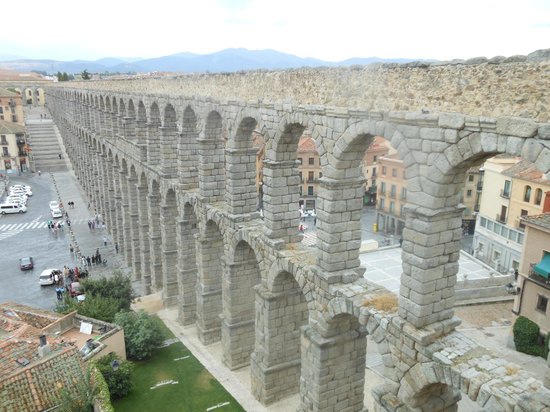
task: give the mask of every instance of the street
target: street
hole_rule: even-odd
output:
[[[0,271],[0,303],[12,301],[46,309],[54,308],[56,301],[55,286],[40,286],[38,280],[40,273],[45,269],[81,266],[69,249],[71,237],[66,223],[63,231],[59,230],[54,234],[46,225],[48,220],[60,221],[62,219],[52,219],[49,207],[49,202],[58,198],[53,178],[56,180],[59,194],[71,221],[71,228],[83,254],[92,255],[98,247],[103,257],[108,262],[106,266],[100,265],[89,268],[91,276],[108,275],[115,269],[123,266],[115,255],[111,241],[107,247],[103,246],[102,237],[109,234],[104,230],[90,231],[87,222],[93,217],[92,212],[87,209],[87,201],[83,196],[70,172],[60,172],[52,174],[44,173],[40,176],[28,173],[18,177],[10,177],[10,184],[25,184],[32,187],[33,196],[28,199],[26,213],[0,215],[0,263],[2,267]],[[24,271],[19,270],[19,259],[25,256],[33,256],[35,269]],[[68,208],[67,201],[75,201],[75,209]],[[6,198],[4,193],[2,199]]]

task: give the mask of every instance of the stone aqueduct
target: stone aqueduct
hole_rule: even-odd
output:
[[[501,152],[525,157],[545,173],[550,173],[550,126],[547,122],[549,63],[523,61],[441,66],[375,66],[367,69],[307,70],[187,76],[177,78],[69,83],[47,88],[47,103],[62,135],[77,177],[91,200],[95,201],[135,278],[141,280],[143,294],[161,291],[166,307],[177,307],[182,325],[196,324],[203,345],[222,340],[223,363],[233,370],[250,364],[253,395],[266,405],[300,391],[300,411],[363,411],[364,389],[372,390],[379,410],[394,411],[415,410],[432,411],[455,410],[462,393],[489,410],[537,411],[550,406],[550,391],[520,369],[510,365],[454,330],[460,322],[453,314],[454,294],[461,238],[461,191],[467,169]],[[380,304],[389,293],[363,279],[359,259],[363,178],[360,165],[365,151],[376,134],[389,140],[405,163],[408,182],[408,201],[402,250],[403,270],[398,307],[385,310]],[[313,248],[300,244],[297,207],[299,196],[296,151],[299,138],[306,128],[311,131],[321,158],[323,175],[317,197],[317,245]],[[367,334],[377,343],[385,368],[385,385],[374,389],[364,380]],[[257,213],[256,156],[251,133],[261,131],[266,143],[263,171],[263,218]],[[313,104],[346,102],[346,92],[355,107]],[[540,85],[536,91],[525,90],[521,83]],[[275,100],[277,86],[288,101]]]

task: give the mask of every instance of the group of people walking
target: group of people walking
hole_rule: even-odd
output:
[[[99,251],[99,249],[96,249],[96,253],[94,255],[85,257],[86,256],[82,256],[81,259],[82,265],[90,267],[95,265],[102,264],[106,265],[107,262],[106,259],[102,259],[102,257]]]

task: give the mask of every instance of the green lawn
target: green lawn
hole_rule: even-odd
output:
[[[234,398],[222,387],[181,342],[177,342],[167,347],[158,349],[150,360],[138,362],[134,362],[135,367],[132,376],[134,387],[127,397],[112,403],[116,411],[130,411],[134,412],[143,411],[180,412],[187,411],[191,412],[204,411],[208,408],[221,403],[229,402],[229,404],[213,410],[211,412],[245,411]],[[150,389],[161,382],[170,380],[178,382],[177,384],[169,384]],[[162,323],[167,339],[175,337]],[[189,356],[185,359],[173,360]]]

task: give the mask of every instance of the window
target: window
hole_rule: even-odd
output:
[[[469,182],[473,182],[474,180],[474,176],[473,174],[469,174],[468,176],[468,180]]]
[[[310,165],[314,165],[314,158],[308,158],[308,164]]]
[[[392,214],[396,213],[395,212],[395,202],[393,201],[390,202],[389,211]]]
[[[299,174],[300,182],[303,182],[303,176],[302,171],[299,171]]]
[[[542,200],[542,189],[538,188],[535,193],[535,203],[536,205],[540,205]]]
[[[397,169],[393,168],[392,169],[392,177],[397,177]]]
[[[376,167],[373,167],[372,170],[372,174],[373,178],[376,177],[376,171],[377,173]]]
[[[393,198],[397,197],[396,196],[396,185],[391,185],[391,189],[390,196]]]
[[[401,190],[401,200],[406,200],[407,196],[407,190],[404,186]]]
[[[313,196],[314,194],[314,187],[312,186],[308,186],[308,196]]]
[[[507,180],[506,180],[504,184],[504,187],[502,191],[502,197],[508,198],[510,197],[511,181]]]
[[[526,216],[528,215],[528,211],[523,209],[522,209],[520,213],[520,219],[519,228],[523,229],[525,228],[525,224],[521,221],[521,217]]]
[[[373,158],[373,162],[376,162],[377,160],[377,155],[374,155]]]
[[[385,194],[386,189],[386,185],[385,182],[382,182],[380,186],[380,192],[381,194]]]
[[[547,308],[548,304],[548,296],[538,295],[538,299],[536,307],[537,310],[542,312],[545,313],[546,313]]]
[[[383,199],[380,199],[379,206],[380,209],[384,209],[385,207],[385,199],[381,198]]]
[[[296,159],[298,160],[299,164],[303,164],[303,159],[301,158]]]
[[[9,156],[8,147],[4,147],[2,148],[3,152],[3,156]]]
[[[401,203],[400,210],[400,216],[403,217],[404,217],[404,207],[406,207],[402,204]]]
[[[314,173],[313,171],[309,171],[308,174],[308,181],[310,182],[314,180]]]
[[[493,261],[498,263],[500,259],[501,254],[500,251],[495,251],[497,250],[493,251]]]
[[[525,188],[524,193],[524,201],[526,202],[530,202],[531,192],[531,188],[528,184]]]
[[[472,195],[472,190],[470,189],[468,190],[467,191],[466,197],[467,195],[467,197],[471,197]]]
[[[386,166],[382,166],[382,174],[385,175],[386,175],[386,170],[387,172]]]
[[[486,227],[487,219],[483,217],[481,217],[480,220],[480,224],[482,227]]]

